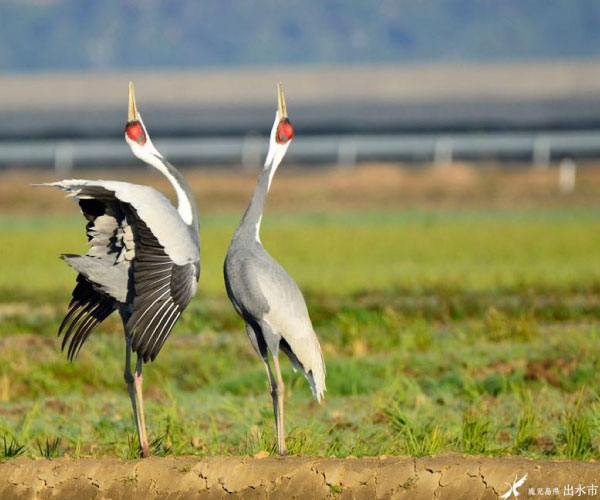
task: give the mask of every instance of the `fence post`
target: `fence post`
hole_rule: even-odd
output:
[[[251,170],[260,166],[262,157],[263,139],[261,136],[254,134],[248,134],[243,138],[241,150],[241,165],[244,170]]]
[[[541,135],[537,135],[534,139],[533,144],[533,150],[532,157],[533,163],[536,168],[545,169],[549,166],[551,158],[551,141],[549,137]]]
[[[561,193],[566,194],[572,193],[574,191],[576,183],[576,165],[575,161],[571,158],[563,158],[560,163],[559,168],[559,189]]]
[[[436,166],[446,166],[451,164],[453,160],[453,141],[448,138],[438,138],[435,142],[433,156],[433,161]]]
[[[338,144],[337,161],[338,166],[346,168],[354,168],[357,162],[358,150],[357,145],[355,140],[351,138],[345,138],[340,140]]]
[[[64,141],[58,143],[55,148],[54,157],[54,168],[56,173],[62,175],[70,173],[73,169],[74,163],[74,147],[72,141]]]

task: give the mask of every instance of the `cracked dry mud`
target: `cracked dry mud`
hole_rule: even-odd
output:
[[[542,498],[564,498],[562,488],[566,485],[600,485],[600,463],[572,461],[536,461],[520,458],[483,458],[451,454],[425,458],[389,457],[332,459],[295,457],[279,458],[224,457],[201,458],[189,457],[153,457],[143,460],[98,459],[16,460],[0,463],[0,499],[120,499],[141,498],[145,500],[242,498],[247,499],[379,499],[496,499],[508,490],[508,482],[527,473],[528,477],[520,492],[522,498],[526,498],[530,487],[560,487],[559,496],[546,495]],[[584,498],[600,498],[589,494]]]

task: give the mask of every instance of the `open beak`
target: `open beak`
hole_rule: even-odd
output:
[[[278,83],[277,87],[278,89],[278,110],[281,118],[287,118],[288,114],[287,113],[287,108],[283,91],[282,83]]]
[[[129,95],[128,118],[128,122],[132,122],[138,120],[138,115],[135,98],[135,94],[133,82],[129,81]]]

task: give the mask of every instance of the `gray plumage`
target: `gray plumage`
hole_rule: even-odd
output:
[[[300,369],[309,382],[314,396],[318,402],[322,399],[325,389],[325,367],[319,343],[312,326],[304,298],[296,283],[277,261],[269,254],[260,241],[258,233],[261,218],[270,183],[271,169],[265,168],[262,172],[248,208],[235,232],[227,253],[224,265],[224,277],[228,295],[237,313],[245,320],[247,332],[252,345],[263,360],[267,362],[267,353],[277,356],[280,349],[287,355],[295,369]]]
[[[245,320],[247,333],[251,343],[263,361],[269,381],[277,433],[278,452],[281,456],[286,454],[284,423],[284,396],[285,390],[279,362],[279,350],[283,351],[290,360],[295,370],[300,369],[309,382],[314,398],[320,402],[325,392],[325,365],[318,340],[312,326],[304,298],[296,283],[276,260],[271,257],[260,241],[259,233],[263,210],[272,179],[293,138],[293,128],[287,117],[287,109],[282,87],[278,84],[278,107],[271,132],[269,148],[266,161],[247,209],[233,236],[224,263],[224,278],[228,295],[237,313]],[[269,352],[275,368],[274,376],[269,361]]]

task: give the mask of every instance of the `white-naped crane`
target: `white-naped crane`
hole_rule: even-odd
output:
[[[286,103],[281,84],[278,84],[278,107],[271,132],[268,154],[248,207],[235,231],[224,262],[224,277],[227,292],[235,310],[245,321],[247,335],[252,345],[263,361],[270,385],[277,433],[278,451],[281,456],[286,454],[284,427],[284,387],[278,358],[280,350],[286,354],[295,370],[300,369],[309,382],[314,397],[319,403],[324,395],[326,370],[319,342],[313,328],[303,295],[295,282],[283,268],[267,251],[262,245],[259,234],[264,207],[272,179],[290,144],[294,134],[293,128],[288,118]],[[276,373],[274,378],[268,359],[270,352]]]
[[[58,187],[75,197],[87,222],[86,230],[90,248],[86,255],[65,254],[60,257],[79,274],[67,314],[59,328],[59,335],[63,332],[62,349],[68,344],[68,357],[72,361],[95,328],[115,310],[119,311],[124,326],[126,346],[124,374],[132,405],[142,456],[149,456],[142,391],[142,364],[156,357],[181,314],[196,292],[200,269],[199,233],[196,204],[191,189],[182,176],[153,145],[136,105],[134,87],[130,82],[128,120],[125,130],[125,138],[135,156],[158,170],[169,180],[177,195],[177,208],[160,192],[149,186],[114,181],[66,180],[45,184]],[[131,369],[131,351],[137,354],[135,373]]]

